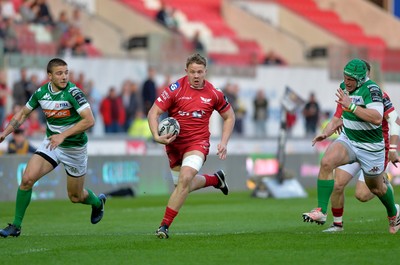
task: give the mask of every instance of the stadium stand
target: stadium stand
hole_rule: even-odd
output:
[[[207,50],[208,57],[215,63],[219,64],[236,65],[248,65],[261,62],[264,53],[256,41],[239,38],[234,30],[226,24],[221,14],[221,6],[222,0],[210,0],[198,1],[195,6],[193,3],[182,0],[165,0],[164,3],[173,9],[179,11],[179,31],[189,40],[192,38],[196,31],[200,31]],[[120,1],[134,10],[143,14],[153,19],[160,5],[154,5],[154,1],[147,1],[121,0]]]

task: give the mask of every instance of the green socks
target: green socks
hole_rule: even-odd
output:
[[[388,187],[386,192],[382,197],[378,197],[382,203],[383,203],[386,208],[387,211],[388,217],[392,217],[396,215],[397,211],[394,201],[394,196],[392,188],[387,185]]]
[[[101,206],[101,202],[100,200],[91,190],[87,189],[86,189],[88,193],[88,197],[84,200],[83,204],[89,204],[97,208],[99,208]]]
[[[15,215],[13,223],[16,227],[20,228],[27,208],[31,201],[32,189],[28,190],[22,190],[18,187],[16,202],[16,206]]]
[[[318,203],[318,207],[321,208],[322,213],[326,214],[327,213],[328,205],[330,198],[331,195],[333,191],[334,184],[334,180],[319,180],[318,178],[317,183],[317,191]]]

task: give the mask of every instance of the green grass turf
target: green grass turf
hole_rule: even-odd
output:
[[[400,234],[392,235],[388,233],[388,223],[385,210],[378,199],[362,204],[353,197],[353,191],[350,187],[346,192],[345,223],[345,231],[337,234],[328,234],[320,232],[329,226],[332,221],[331,214],[325,226],[319,226],[314,223],[303,223],[301,213],[316,207],[316,191],[311,189],[308,198],[278,199],[258,199],[250,197],[250,192],[234,193],[225,196],[220,193],[195,193],[191,194],[170,229],[170,239],[162,240],[155,237],[154,233],[163,215],[168,196],[143,196],[136,198],[111,198],[107,201],[104,219],[97,225],[90,224],[90,205],[73,204],[68,201],[33,201],[28,209],[23,225],[22,235],[18,238],[0,238],[0,264],[203,264],[396,264],[400,264]],[[0,207],[0,222],[1,226],[13,220],[14,202],[1,202]],[[400,188],[395,189],[400,195]],[[400,196],[396,196],[398,202]]]

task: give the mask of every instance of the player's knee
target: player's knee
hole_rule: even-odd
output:
[[[333,187],[333,192],[338,193],[343,193],[344,191],[345,185],[342,184],[335,181],[334,188]]]
[[[360,201],[361,202],[365,202],[369,201],[369,197],[371,196],[370,194],[360,193],[356,193],[355,195],[356,199]]]
[[[35,183],[36,182],[29,178],[24,178],[26,177],[22,178],[20,185],[20,188],[23,190],[27,190],[32,189],[32,188]]]
[[[329,172],[333,171],[334,167],[333,169],[332,161],[331,159],[323,158],[322,157],[320,164],[321,171],[322,170]]]
[[[385,193],[386,192],[382,189],[375,187],[374,188],[370,188],[370,191],[375,195],[379,197],[383,196]]]

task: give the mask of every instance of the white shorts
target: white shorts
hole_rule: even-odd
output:
[[[40,155],[54,166],[54,169],[58,164],[62,163],[68,175],[75,177],[80,177],[86,174],[87,170],[87,162],[88,158],[87,151],[87,145],[82,147],[66,148],[58,147],[51,151],[47,146],[49,144],[49,140],[46,138],[39,147],[34,154]]]
[[[369,176],[372,177],[380,175],[385,169],[385,151],[384,149],[380,151],[374,152],[369,151],[357,148],[352,145],[347,137],[342,133],[336,141],[341,142],[346,148],[350,158],[351,163],[356,161],[359,162],[361,168],[365,176]],[[351,158],[355,157],[355,161]]]
[[[364,176],[362,171],[361,168],[360,164],[358,162],[354,162],[354,163],[344,165],[337,167],[340,169],[348,173],[349,174],[354,177],[358,175],[360,180],[364,181]]]

